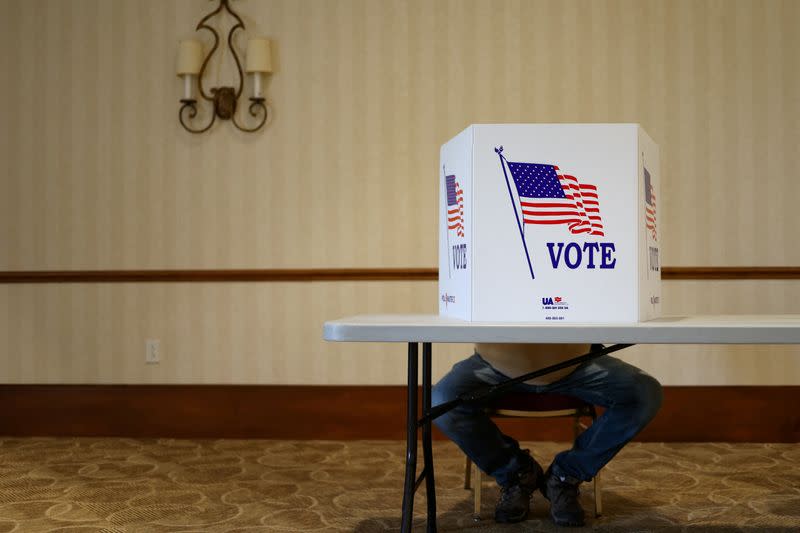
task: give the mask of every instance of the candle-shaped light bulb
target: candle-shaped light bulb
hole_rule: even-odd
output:
[[[261,72],[253,72],[253,88],[254,98],[258,98],[262,97],[261,88]]]
[[[184,99],[192,99],[192,88],[193,74],[183,74],[184,82]]]

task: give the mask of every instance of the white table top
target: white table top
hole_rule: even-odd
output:
[[[361,315],[325,322],[323,339],[331,341],[473,343],[480,342],[535,343],[581,343],[686,344],[800,344],[800,315],[734,315],[665,317],[647,322],[624,324],[581,324],[571,323],[545,324],[468,322],[436,315]]]

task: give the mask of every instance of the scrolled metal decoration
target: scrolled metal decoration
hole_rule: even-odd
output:
[[[205,127],[197,129],[191,127],[184,119],[184,111],[188,109],[188,117],[191,121],[197,114],[197,101],[193,99],[181,99],[182,106],[179,111],[179,119],[182,126],[188,131],[192,133],[202,133],[211,128],[215,121],[216,114],[212,114],[210,122]]]
[[[269,114],[264,98],[259,95],[251,97],[248,112],[251,117],[260,118],[254,126],[250,127],[241,124],[236,115],[237,105],[243,91],[244,79],[242,65],[233,43],[234,36],[237,30],[245,30],[244,22],[230,6],[230,0],[219,0],[219,4],[215,10],[203,17],[196,27],[196,31],[207,30],[213,35],[214,41],[212,47],[204,59],[197,80],[197,88],[201,97],[212,104],[213,112],[207,125],[199,127],[192,127],[191,122],[198,114],[197,99],[191,98],[180,99],[179,122],[188,131],[195,134],[202,133],[210,129],[218,118],[222,120],[230,120],[238,130],[245,132],[254,132],[260,130],[266,122]],[[212,57],[219,47],[219,34],[213,27],[207,24],[209,20],[220,14],[223,10],[230,14],[237,22],[229,31],[227,39],[228,48],[236,64],[238,75],[238,83],[237,87],[226,86],[210,88],[207,93],[202,80]]]
[[[262,114],[260,121],[254,127],[250,128],[240,125],[234,115],[233,118],[234,125],[240,130],[246,132],[254,132],[260,129],[266,121],[268,113],[264,98],[250,98],[251,102],[248,110],[250,115],[253,117],[257,117]]]

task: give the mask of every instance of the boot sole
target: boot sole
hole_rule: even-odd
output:
[[[581,527],[585,526],[585,521],[560,521],[553,518],[553,522],[558,526],[565,527]]]
[[[507,516],[509,515],[500,515],[502,516],[495,515],[495,522],[500,523],[517,523],[522,521],[526,519],[529,513],[526,513],[522,515]]]

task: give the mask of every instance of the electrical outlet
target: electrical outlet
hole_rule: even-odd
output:
[[[157,339],[147,339],[145,343],[146,347],[145,362],[148,364],[156,364],[160,363],[160,341]]]

